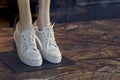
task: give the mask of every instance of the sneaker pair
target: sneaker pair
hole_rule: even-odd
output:
[[[44,29],[41,31],[39,31],[36,25],[35,28],[28,30],[24,30],[24,31],[20,33],[18,29],[18,26],[20,26],[18,22],[16,25],[16,28],[14,34],[14,38],[17,48],[18,56],[22,62],[30,66],[41,66],[43,61],[43,59],[41,58],[43,58],[52,63],[60,63],[62,58],[62,56],[58,46],[57,46],[54,36],[53,26],[49,27],[42,28]]]

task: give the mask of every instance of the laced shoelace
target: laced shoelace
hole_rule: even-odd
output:
[[[51,29],[47,29],[43,34],[44,36],[44,40],[48,41],[47,42],[47,46],[53,45],[51,46],[57,47],[57,45],[55,41],[54,33],[53,28],[55,24],[54,22],[51,27]],[[38,27],[37,26],[33,28],[35,31],[39,31]],[[34,23],[34,25],[35,25],[35,24]]]
[[[41,47],[41,44],[38,38],[34,33],[30,32],[26,34],[21,35],[23,36],[24,44],[25,44],[25,48],[28,52],[28,50],[33,50],[37,51],[36,46],[36,45],[35,41],[36,39]]]
[[[47,39],[47,46],[52,46],[57,47],[56,44],[55,40],[54,33],[53,29],[49,30],[51,29],[47,29],[45,33],[43,34],[46,34],[45,39],[46,41]]]

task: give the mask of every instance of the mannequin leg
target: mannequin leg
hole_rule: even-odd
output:
[[[50,25],[50,0],[38,0],[40,1],[39,4],[40,4],[39,7],[39,11],[38,18],[36,22],[36,28],[37,26],[36,30],[36,34],[40,40],[42,45],[41,51],[42,55],[43,58],[52,63],[60,63],[62,58],[62,55],[60,51],[58,46],[57,45],[56,41],[55,40],[53,27],[54,26]]]
[[[21,32],[25,30],[32,29],[32,20],[30,8],[30,1],[28,0],[17,0],[19,9],[19,13],[20,17],[19,26],[21,27],[18,27],[20,33]]]
[[[36,23],[38,27],[39,25],[39,29],[41,29],[45,27],[50,27],[50,0],[39,0],[39,12],[38,17]]]

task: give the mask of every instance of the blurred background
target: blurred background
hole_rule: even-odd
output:
[[[63,23],[69,22],[84,21],[88,20],[105,19],[111,19],[120,18],[120,0],[51,0],[51,20],[52,22]],[[11,27],[13,27],[16,21],[19,19],[18,12],[17,0],[0,0],[0,19],[3,19],[8,21]],[[35,20],[37,16],[38,12],[38,1],[40,0],[30,0],[31,6],[31,10],[33,18],[33,20]]]

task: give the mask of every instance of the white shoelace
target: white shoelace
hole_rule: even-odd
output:
[[[49,28],[45,29],[45,30],[42,35],[43,35],[45,41],[46,39],[47,42],[47,48],[52,45],[53,47],[57,47],[57,45],[55,41],[54,33],[53,28],[55,23],[52,23],[54,24],[50,27],[52,28]],[[37,26],[35,27],[34,28],[35,31],[39,31],[38,27]]]
[[[38,42],[40,46],[42,46],[41,43],[36,35],[32,32],[28,32],[27,34],[23,34],[22,36],[24,41],[25,47],[27,51],[32,50],[38,51],[37,50],[36,45],[35,41],[36,42],[35,40],[37,40],[37,42]]]
[[[43,34],[46,34],[45,40],[47,40],[47,46],[49,47],[50,46],[57,47],[55,40],[54,33],[53,29],[49,30],[51,29],[47,29],[45,33]],[[52,26],[52,28],[53,28],[53,27]]]

